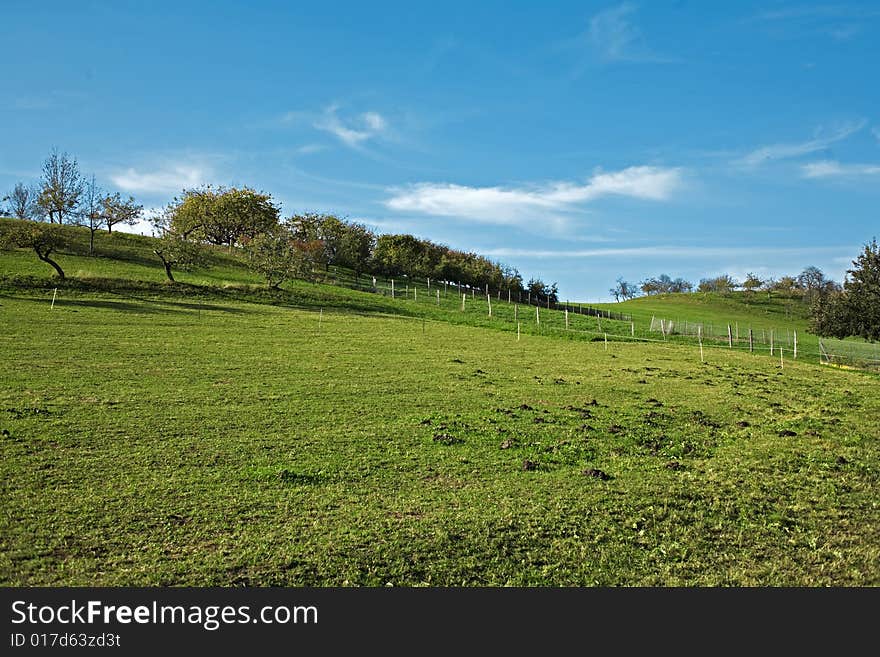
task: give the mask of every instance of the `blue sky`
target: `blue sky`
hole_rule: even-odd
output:
[[[132,194],[148,208],[162,207],[183,188],[203,184],[248,185],[274,194],[286,216],[299,211],[331,211],[386,232],[406,232],[483,254],[517,267],[523,275],[558,282],[562,299],[603,301],[618,275],[634,282],[663,273],[693,279],[722,273],[779,276],[814,264],[839,281],[863,244],[880,233],[880,5],[875,2],[838,4],[658,2],[441,2],[362,3],[210,2],[7,2],[3,2],[5,66],[0,67],[0,190],[35,178],[51,147],[71,153],[106,188]]]

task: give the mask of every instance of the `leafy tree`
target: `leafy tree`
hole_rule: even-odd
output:
[[[873,341],[880,339],[880,249],[875,238],[871,243],[865,245],[863,250],[853,262],[853,269],[847,270],[848,277],[844,285],[845,294],[848,301],[851,334]]]
[[[66,153],[59,154],[57,149],[53,149],[48,158],[44,161],[37,205],[44,216],[48,216],[51,223],[63,224],[66,217],[75,214],[83,192],[84,182],[79,172],[77,161]]]
[[[122,224],[127,225],[135,225],[139,220],[143,211],[143,206],[136,203],[135,199],[130,196],[124,200],[118,192],[114,194],[105,196],[103,200],[103,213],[104,223],[107,228],[108,233],[112,233],[113,226]]]
[[[184,238],[194,237],[216,245],[226,245],[231,248],[245,238],[252,238],[278,225],[280,210],[273,202],[270,195],[247,188],[214,188],[210,186],[198,189],[185,190],[182,198],[176,198],[171,205],[170,228]]]
[[[747,293],[752,293],[764,285],[764,281],[755,274],[751,272],[749,272],[741,286]]]
[[[68,245],[68,241],[60,226],[43,224],[36,222],[28,221],[13,224],[0,239],[0,245],[4,248],[27,248],[32,249],[40,260],[52,266],[60,279],[65,279],[64,272],[57,262],[50,257],[52,253]]]
[[[302,274],[301,263],[294,238],[290,231],[282,226],[260,234],[245,243],[244,248],[249,267],[257,273],[265,277],[270,288],[277,288],[285,281],[296,277]]]
[[[710,292],[727,293],[739,287],[739,283],[728,274],[723,274],[713,278],[705,278],[700,280],[698,287],[698,292]]]
[[[795,292],[799,287],[798,280],[794,277],[786,275],[781,277],[777,280],[772,280],[767,283],[769,290],[790,293]]]
[[[376,241],[375,235],[363,224],[355,223],[347,223],[345,232],[339,250],[338,256],[340,264],[353,269],[357,278],[370,267],[372,254]]]
[[[526,289],[533,297],[545,302],[548,300],[552,303],[558,303],[558,291],[556,282],[550,285],[545,284],[541,279],[531,278],[526,285]]]
[[[642,292],[648,295],[670,293],[681,293],[690,292],[693,288],[692,283],[680,277],[673,280],[668,274],[662,274],[655,278],[649,278],[642,282],[640,288]]]
[[[811,326],[817,334],[842,338],[856,336],[872,341],[880,340],[880,249],[875,239],[866,245],[857,258],[852,261],[853,268],[846,271],[848,275],[842,290],[826,290],[814,298],[811,307]]]
[[[39,215],[39,209],[37,205],[37,201],[39,195],[36,189],[27,186],[20,182],[18,182],[13,189],[3,200],[9,202],[8,211],[10,216],[20,219],[36,219]]]
[[[244,242],[244,247],[249,267],[266,278],[268,287],[277,288],[285,281],[295,278],[313,279],[313,272],[316,266],[323,262],[324,254],[323,241],[299,239],[296,225],[289,221]]]
[[[802,289],[809,291],[816,291],[821,290],[825,287],[826,279],[822,270],[814,266],[808,266],[797,277],[798,286]]]
[[[172,269],[188,271],[205,263],[204,248],[195,241],[187,239],[178,232],[168,231],[160,239],[154,251],[162,263],[167,277],[170,282],[175,283]]]

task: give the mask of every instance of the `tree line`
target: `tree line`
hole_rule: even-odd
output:
[[[479,255],[410,235],[374,233],[361,223],[322,213],[300,213],[282,219],[280,206],[267,193],[247,187],[205,186],[185,190],[150,220],[160,237],[154,251],[170,281],[174,282],[174,271],[207,265],[205,245],[225,246],[228,250],[241,249],[247,264],[273,288],[292,278],[313,279],[319,270],[332,266],[351,268],[357,278],[364,274],[417,278],[454,282],[465,287],[522,294],[541,302],[558,303],[558,287],[533,277],[526,282],[515,268]],[[33,222],[5,233],[7,246],[30,248],[63,278],[65,273],[50,255],[64,246],[64,233],[54,227],[66,224],[82,225],[90,230],[89,253],[94,254],[94,234],[105,227],[109,232],[120,223],[134,225],[143,215],[143,206],[117,192],[110,194],[96,185],[95,177],[81,175],[76,159],[54,149],[45,161],[39,183],[29,186],[19,182],[5,198],[8,215]]]
[[[813,332],[820,336],[841,338],[856,336],[872,341],[880,339],[880,252],[875,238],[867,244],[852,264],[842,285],[826,277],[821,268],[809,266],[796,276],[786,275],[779,278],[762,279],[751,271],[741,283],[728,274],[701,279],[696,287],[689,281],[664,274],[646,279],[638,286],[619,277],[609,293],[619,302],[645,295],[698,292],[727,293],[742,289],[748,296],[760,291],[771,295],[775,292],[799,296],[810,305],[810,325]]]
[[[763,279],[753,273],[748,273],[743,281],[737,281],[733,276],[726,274],[701,279],[697,285],[680,277],[674,279],[666,274],[648,278],[636,285],[626,281],[621,277],[617,279],[614,287],[608,291],[618,302],[635,298],[642,295],[648,296],[661,294],[699,292],[727,293],[739,290],[749,293],[763,291],[769,294],[776,292],[799,295],[808,303],[812,303],[817,296],[838,292],[842,289],[841,285],[827,278],[820,268],[808,265],[799,275]]]

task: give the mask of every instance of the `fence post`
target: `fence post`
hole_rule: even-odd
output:
[[[730,324],[727,324],[727,328],[728,338],[729,348],[732,348],[733,344],[731,328]]]
[[[793,336],[794,336],[793,351],[793,356],[795,360],[797,357],[797,333],[795,329]]]
[[[770,329],[770,355],[773,355],[774,351],[774,333],[773,329]]]
[[[536,306],[536,324],[539,325],[540,325],[540,321],[539,312],[540,307],[538,306]]]
[[[490,295],[487,293],[488,314],[489,315],[487,316],[491,318],[492,314],[492,308]]]
[[[440,291],[438,288],[436,291],[436,298],[437,304],[439,307],[440,303]]]
[[[393,299],[395,296],[395,290],[394,283],[394,279],[391,279],[391,295]]]
[[[569,328],[569,321],[568,310],[566,307],[565,312],[565,325],[567,331]]]
[[[753,332],[751,326],[749,329],[749,350],[751,354],[753,351]]]

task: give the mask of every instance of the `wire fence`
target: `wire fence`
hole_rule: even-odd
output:
[[[447,299],[451,296],[458,298],[465,294],[473,300],[488,298],[497,302],[504,302],[567,312],[574,314],[596,317],[620,321],[632,321],[632,315],[592,307],[588,305],[554,300],[550,296],[537,294],[524,290],[494,288],[490,286],[478,287],[447,280],[404,276],[398,277],[387,277],[361,273],[331,266],[327,270],[314,272],[316,275],[329,278],[331,282],[355,289],[377,293],[396,298],[408,298],[418,294],[434,294],[439,291],[442,298]]]
[[[856,340],[840,340],[832,338],[822,338],[818,341],[820,352],[820,362],[825,365],[863,369],[874,371],[880,371],[880,343],[872,343]]]
[[[333,266],[314,273],[316,277],[330,283],[414,303],[416,307],[434,306],[448,311],[452,309],[459,311],[468,322],[526,335],[550,335],[593,341],[617,342],[676,343],[699,347],[700,351],[722,348],[729,351],[769,355],[780,360],[797,360],[864,369],[880,369],[880,345],[865,342],[819,339],[789,326],[756,326],[738,321],[697,321],[690,319],[671,319],[652,316],[650,321],[635,319],[632,315],[592,307],[586,304],[563,303],[521,290],[502,290],[485,286],[481,288],[450,281],[412,277],[387,277],[355,272]],[[542,309],[560,312],[541,313]]]

